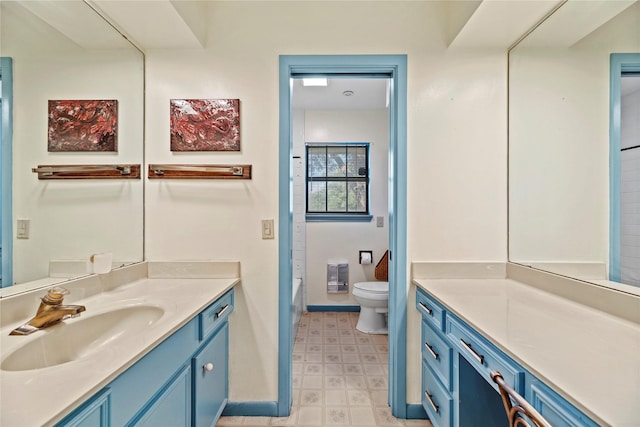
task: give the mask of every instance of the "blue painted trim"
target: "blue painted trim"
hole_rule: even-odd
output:
[[[279,282],[278,335],[278,389],[277,416],[289,416],[292,403],[292,354],[293,350],[292,299],[292,278],[293,274],[292,255],[292,193],[291,189],[293,178],[291,158],[292,154],[291,97],[292,96],[291,67],[288,57],[280,56],[279,61],[279,198],[278,206],[279,214],[278,278]]]
[[[307,305],[307,312],[360,312],[360,306],[356,305]]]
[[[292,153],[291,116],[291,77],[337,75],[357,78],[370,77],[391,78],[389,173],[391,178],[389,192],[389,242],[391,254],[389,269],[390,288],[389,303],[389,369],[390,373],[389,392],[389,401],[393,415],[399,418],[406,418],[406,322],[407,276],[406,230],[407,214],[406,208],[407,118],[407,55],[318,55],[308,56],[284,55],[279,58],[279,200],[279,227],[280,233],[278,253],[279,259],[279,336],[278,416],[289,415],[292,399],[292,348],[293,344],[292,327],[291,285],[292,281],[292,166],[290,161]]]
[[[620,194],[621,186],[621,156],[620,152],[621,144],[621,78],[622,72],[640,72],[640,53],[625,53],[621,54],[613,53],[610,57],[610,181],[610,232],[609,280],[619,282],[621,281],[621,227],[620,206],[621,198]]]
[[[351,214],[306,214],[305,218],[307,222],[371,222],[373,218],[373,215]]]
[[[223,416],[259,416],[278,417],[278,402],[270,401],[256,401],[254,402],[228,402],[222,413]]]
[[[427,414],[424,408],[421,404],[407,404],[406,411],[407,415],[406,418],[409,419],[428,419]]]
[[[390,100],[391,118],[390,122],[389,171],[390,182],[389,195],[389,280],[390,284],[389,301],[389,400],[392,414],[398,418],[406,418],[406,394],[407,310],[407,173],[407,56],[398,57],[390,90]]]
[[[2,177],[1,180],[1,226],[2,270],[2,279],[0,287],[5,287],[13,285],[13,232],[12,223],[13,219],[12,206],[12,186],[13,176],[12,172],[13,112],[13,70],[12,59],[7,57],[2,57],[0,60],[0,67],[2,71],[2,135],[1,158],[2,163],[1,170]]]

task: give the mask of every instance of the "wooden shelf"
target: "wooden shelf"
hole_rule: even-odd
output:
[[[150,164],[148,170],[148,178],[151,179],[251,179],[251,175],[252,165],[216,165],[212,164],[206,165],[172,164]]]
[[[87,179],[140,179],[140,174],[141,166],[138,164],[112,164],[98,165],[95,164],[91,165],[39,165],[31,171],[37,173],[39,180]]]

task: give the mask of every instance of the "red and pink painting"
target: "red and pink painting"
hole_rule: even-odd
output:
[[[117,100],[49,100],[48,105],[48,152],[83,151],[117,152]]]
[[[239,99],[172,99],[170,103],[170,141],[171,151],[240,151],[240,122]]]

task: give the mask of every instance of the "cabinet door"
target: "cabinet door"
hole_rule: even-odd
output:
[[[228,394],[228,324],[226,323],[215,333],[212,338],[192,360],[192,367],[194,380],[193,387],[193,407],[194,427],[212,427],[220,416],[227,402]]]
[[[142,426],[157,427],[161,426],[184,427],[190,426],[191,416],[190,410],[191,374],[191,368],[188,364],[175,376],[172,379],[152,401],[149,407],[138,420],[133,422],[131,425],[136,426]]]
[[[108,427],[110,424],[109,420],[110,412],[110,389],[107,388],[97,394],[75,411],[55,426],[58,427]]]
[[[597,427],[598,425],[544,384],[534,379],[530,387],[530,401],[533,407],[554,427]]]

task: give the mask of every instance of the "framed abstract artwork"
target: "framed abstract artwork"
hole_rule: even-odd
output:
[[[117,100],[48,100],[48,152],[86,151],[111,152],[117,152],[117,127],[118,121]]]
[[[170,104],[170,141],[171,151],[240,151],[240,122],[239,99],[171,99]]]

